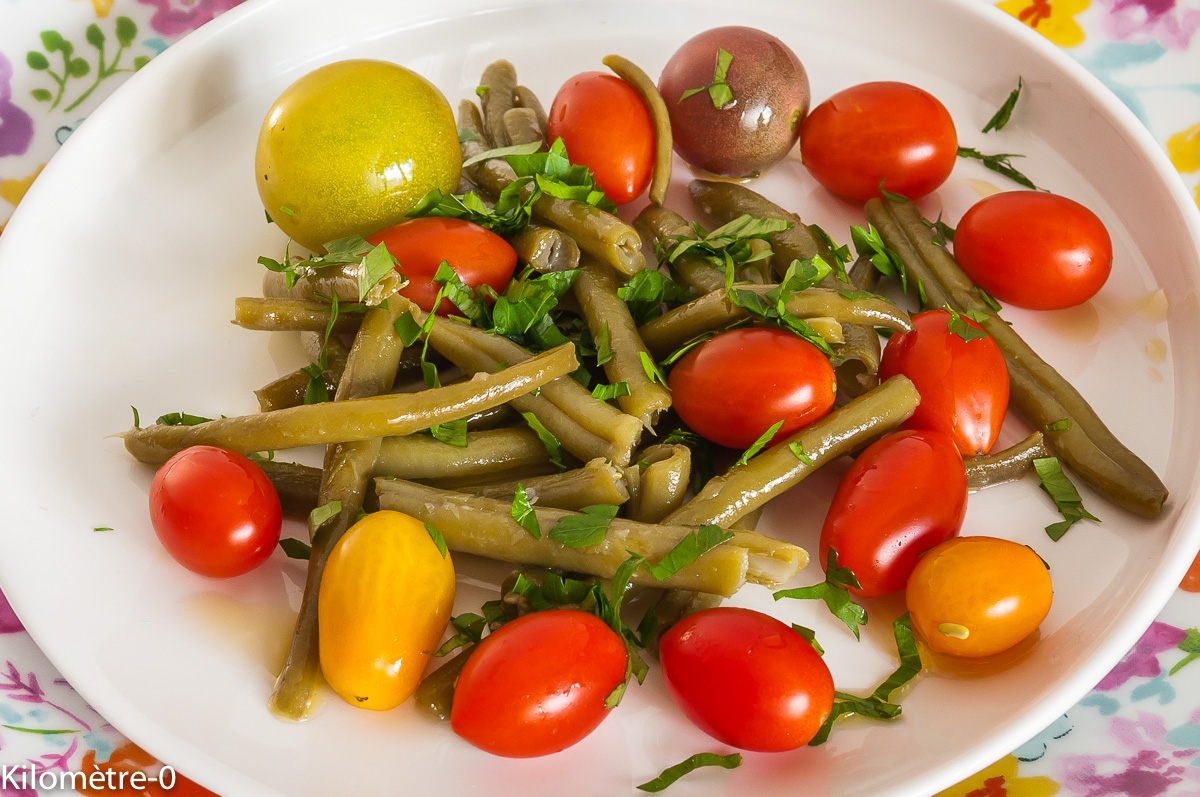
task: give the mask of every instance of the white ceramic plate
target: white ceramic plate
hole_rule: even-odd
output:
[[[0,241],[11,388],[4,413],[0,576],[6,593],[40,646],[93,705],[139,744],[222,795],[622,793],[696,751],[723,750],[674,711],[655,671],[590,738],[559,756],[514,762],[482,755],[409,705],[384,715],[356,710],[332,698],[308,724],[292,725],[273,718],[264,706],[298,601],[302,569],[279,554],[252,575],[221,583],[193,576],[173,563],[154,540],[145,509],[151,470],[131,462],[112,434],[129,426],[131,403],[148,419],[175,409],[210,415],[253,411],[252,389],[302,362],[294,339],[239,330],[228,323],[234,296],[254,294],[261,277],[255,256],[281,250],[279,230],[265,224],[251,175],[255,136],[267,106],[288,83],[323,62],[362,56],[394,59],[429,76],[452,101],[471,95],[484,64],[505,56],[548,103],[561,81],[618,51],[656,74],[676,47],[695,32],[721,24],[752,24],[778,34],[805,60],[817,100],[866,79],[903,79],[931,90],[952,110],[964,145],[1026,155],[1020,166],[1040,184],[1092,206],[1113,232],[1117,267],[1101,295],[1082,309],[1038,315],[1010,310],[1008,319],[1082,390],[1115,431],[1164,476],[1173,497],[1157,522],[1135,519],[1084,493],[1103,524],[1084,524],[1053,545],[1040,529],[1057,518],[1031,480],[972,496],[966,531],[1010,537],[1033,545],[1051,565],[1057,596],[1038,645],[1026,659],[983,680],[925,675],[905,697],[903,719],[890,723],[842,722],[824,747],[749,756],[736,771],[703,771],[674,788],[682,794],[926,795],[989,764],[1032,736],[1086,692],[1133,643],[1171,593],[1200,542],[1192,511],[1200,436],[1196,420],[1200,222],[1155,144],[1122,105],[1057,50],[991,6],[965,0],[822,2],[807,0],[552,2],[548,0],[451,0],[421,4],[366,0],[254,0],[167,51],[101,107],[42,174]],[[747,588],[736,601],[815,627],[841,690],[867,691],[895,665],[884,605],[858,644],[815,603],[773,602],[766,590]],[[796,160],[784,161],[757,186],[843,240],[858,211],[818,190]],[[836,473],[822,474],[772,507],[763,527],[812,549]],[[954,222],[977,197],[978,180],[1004,185],[1003,179],[965,161],[924,209]],[[506,569],[461,557],[459,610],[476,609]],[[985,136],[977,132],[1021,75],[1027,88],[1010,128]],[[811,564],[796,584],[822,578]],[[680,169],[676,203],[687,203]]]

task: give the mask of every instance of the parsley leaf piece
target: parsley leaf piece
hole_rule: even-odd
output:
[[[669,433],[663,440],[663,444],[678,444],[687,446],[690,450],[692,455],[691,484],[692,492],[698,494],[704,486],[714,475],[713,457],[711,443],[694,432],[680,428]]]
[[[1004,102],[981,130],[982,133],[987,133],[993,130],[1001,130],[1009,121],[1012,113],[1017,102],[1023,87],[1023,80],[1019,76],[1017,86],[1008,96]]]
[[[310,533],[310,538],[319,529],[330,520],[340,514],[342,510],[342,502],[335,499],[313,509],[309,515],[308,522]]]
[[[418,325],[410,312],[406,312],[395,321],[394,326],[397,334],[404,346],[408,347],[413,345],[419,338],[422,332],[422,327]]]
[[[464,219],[502,235],[514,235],[524,230],[530,221],[533,201],[537,199],[537,192],[531,192],[527,197],[522,195],[522,188],[531,181],[527,178],[515,181],[503,189],[494,206],[490,206],[472,191],[459,196],[443,193],[435,189],[426,194],[408,214],[409,218],[432,216]]]
[[[1074,485],[1063,471],[1056,456],[1032,460],[1041,482],[1041,486],[1051,497],[1064,520],[1047,526],[1045,530],[1052,540],[1058,541],[1076,521],[1087,519],[1099,522],[1099,519],[1086,510],[1083,506],[1081,497]]]
[[[837,566],[837,551],[830,547],[827,559],[826,581],[807,587],[777,591],[773,595],[776,601],[782,598],[805,599],[820,599],[825,603],[830,612],[841,620],[854,633],[856,640],[860,638],[859,627],[868,621],[866,610],[851,599],[847,586],[861,587],[860,582],[850,569]]]
[[[115,530],[111,527],[97,526],[99,527],[93,527],[93,532],[103,532],[111,531]]]
[[[1188,628],[1185,637],[1176,648],[1188,654],[1177,663],[1168,671],[1168,675],[1173,675],[1185,666],[1200,658],[1200,629],[1194,628]]]
[[[281,538],[279,541],[279,546],[288,558],[300,560],[309,560],[311,555],[311,545],[297,539],[291,538]]]
[[[988,336],[987,332],[968,322],[956,311],[947,305],[943,309],[947,310],[950,315],[947,325],[950,332],[958,337],[965,342],[969,342],[973,340],[987,338]]]
[[[423,524],[428,534],[440,553],[443,559],[447,558],[448,551],[446,543],[443,536],[437,528],[425,521]]]
[[[1001,304],[993,297],[981,288],[976,287],[977,293],[986,305],[995,312],[1000,312],[1003,308]]]
[[[510,510],[511,517],[520,525],[535,539],[541,539],[541,533],[539,524],[525,489],[522,483],[518,483]]]
[[[611,347],[611,333],[607,321],[602,324],[601,329],[595,339],[595,344],[597,364],[602,366],[613,358],[614,353]]]
[[[865,698],[835,690],[832,709],[827,719],[810,742],[808,746],[817,746],[826,742],[835,720],[843,716],[858,714],[857,715],[879,719],[893,719],[901,713],[901,709],[899,705],[871,698]]]
[[[669,389],[666,379],[657,365],[647,352],[643,350],[638,350],[639,357],[644,373],[651,382],[657,382],[665,388]]]
[[[457,632],[430,655],[434,657],[441,657],[461,647],[471,644],[476,644],[482,640],[484,630],[487,626],[488,622],[485,617],[471,612],[467,612],[451,618],[450,625]]]
[[[601,504],[583,507],[578,514],[563,516],[548,532],[549,537],[571,548],[585,548],[604,541],[610,522],[616,517],[618,506]]]
[[[715,753],[698,753],[679,763],[666,769],[658,776],[652,780],[637,786],[639,790],[653,793],[662,791],[686,775],[701,767],[716,766],[728,769],[733,769],[741,765],[742,759],[740,753],[735,753],[723,756]]]
[[[381,243],[370,250],[363,259],[358,276],[358,298],[361,303],[374,286],[396,269],[398,262],[394,256],[390,253],[385,244]]]
[[[796,457],[802,463],[810,467],[814,465],[814,460],[806,454],[800,441],[795,441],[789,444],[789,449]]]
[[[447,261],[443,260],[439,265],[432,280],[439,285],[445,295],[476,327],[487,328],[492,326],[487,304],[480,298],[475,290],[464,283]]]
[[[884,187],[884,180],[882,177],[879,182],[878,189],[881,195],[885,198],[897,203],[904,204],[910,201],[906,196],[886,190]]]
[[[868,224],[866,228],[856,225],[851,227],[851,238],[857,256],[867,256],[879,272],[884,275],[898,277],[901,281],[902,289],[907,291],[907,275],[903,262],[897,254],[888,248],[873,225]]]
[[[279,207],[280,213],[289,217],[294,217],[296,213],[294,209],[288,206],[284,205]]]
[[[591,392],[592,397],[601,400],[608,400],[630,395],[629,387],[627,382],[622,381],[611,385],[596,385]]]
[[[737,467],[745,464],[768,444],[776,435],[784,423],[783,418],[777,422],[771,425],[750,447],[746,449],[735,463],[733,467]]]
[[[436,440],[458,448],[464,448],[468,446],[467,431],[467,422],[466,418],[462,418],[429,427],[429,432]]]
[[[139,412],[136,407],[131,405],[130,408],[133,414],[133,424],[135,429],[140,428],[140,417]]]
[[[533,430],[547,450],[552,464],[561,471],[566,469],[563,460],[563,453],[561,444],[555,435],[545,427],[533,413],[522,411],[521,415],[529,426]]]
[[[662,303],[674,305],[683,304],[696,298],[696,293],[676,283],[660,271],[649,268],[638,271],[623,285],[617,289],[617,295],[629,308],[635,324],[640,326],[662,314]]]
[[[922,670],[922,663],[912,629],[910,615],[906,612],[893,622],[893,632],[900,660],[898,668],[874,690],[871,697],[889,703],[896,690],[913,679]]]
[[[656,564],[646,569],[659,581],[663,581],[672,576],[716,546],[733,538],[734,534],[715,525],[704,525],[683,538]]]
[[[685,344],[677,349],[662,360],[659,364],[664,366],[673,364],[691,350],[697,346],[716,336],[718,332],[710,332],[704,334]]]
[[[174,426],[193,426],[208,422],[214,419],[190,414],[183,412],[173,412],[161,416],[156,420],[156,424]]]
[[[819,655],[823,656],[825,651],[816,639],[815,632],[811,629],[792,622],[791,626],[793,630],[808,642]]]
[[[973,148],[959,146],[957,151],[958,157],[962,158],[979,160],[988,169],[1007,177],[1015,182],[1032,190],[1044,190],[1035,185],[1032,181],[1013,166],[1010,159],[1014,157],[1023,157],[1022,155],[1010,153],[1002,153],[986,155]]]
[[[1065,418],[1046,424],[1045,427],[1046,431],[1050,432],[1059,431],[1064,431],[1070,428],[1070,418]]]
[[[922,217],[920,221],[930,228],[933,234],[931,240],[932,243],[945,248],[946,244],[954,242],[955,229],[942,221],[941,211],[936,220],[932,222]],[[1001,309],[996,306],[995,310]]]
[[[490,159],[503,158],[512,155],[528,155],[538,152],[542,147],[542,141],[534,141],[529,143],[496,148],[479,153],[469,158],[461,164],[465,168]]]
[[[520,178],[527,177],[533,180],[538,192],[561,198],[578,200],[610,212],[616,212],[615,204],[607,198],[596,182],[593,174],[585,165],[570,162],[565,144],[561,138],[555,140],[548,151],[529,154],[508,155],[504,158]]]

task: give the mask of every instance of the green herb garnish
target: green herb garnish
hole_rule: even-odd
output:
[[[746,449],[732,467],[737,467],[745,464],[768,444],[775,436],[783,425],[785,420],[781,420],[771,425],[767,430]]]
[[[300,560],[309,560],[311,555],[311,545],[297,539],[291,538],[281,538],[279,541],[279,546],[288,558]]]
[[[658,581],[664,581],[677,573],[709,550],[733,538],[734,534],[715,525],[707,525],[699,528],[683,538],[655,565],[645,567]]]
[[[521,415],[529,426],[535,433],[546,449],[552,464],[561,471],[566,469],[563,460],[563,450],[560,442],[554,434],[546,428],[534,414],[529,412],[522,412]]]
[[[447,558],[448,549],[443,536],[437,528],[425,521],[423,524],[431,539],[440,553],[443,559]]]
[[[867,614],[864,608],[852,600],[847,587],[861,588],[860,582],[849,568],[837,566],[837,551],[830,546],[827,557],[826,578],[824,582],[807,587],[778,591],[772,594],[776,601],[782,598],[805,599],[820,599],[825,603],[830,612],[841,620],[854,634],[856,639],[860,638],[859,628],[867,622]]]
[[[1010,153],[1003,153],[986,155],[975,149],[959,146],[957,153],[959,158],[975,159],[981,161],[986,168],[1007,177],[1015,182],[1032,190],[1042,190],[1013,166],[1010,159],[1016,157],[1023,157],[1022,155]]]
[[[988,334],[983,330],[966,321],[959,313],[947,305],[943,308],[950,314],[947,324],[949,331],[965,342],[969,342],[973,340],[987,338]]]
[[[541,539],[541,533],[538,521],[525,489],[522,483],[518,483],[510,510],[511,517],[520,525],[535,539]]]
[[[1066,533],[1073,524],[1082,519],[1087,519],[1099,522],[1099,519],[1086,510],[1083,506],[1081,497],[1074,485],[1063,471],[1056,457],[1047,457],[1032,460],[1041,482],[1041,486],[1052,499],[1065,520],[1047,526],[1045,530],[1052,540],[1057,541]]]
[[[1020,95],[1023,85],[1023,80],[1019,76],[1017,86],[1008,96],[1004,102],[981,130],[982,133],[987,133],[993,130],[1001,130],[1009,121],[1012,113]]]
[[[548,533],[549,537],[571,548],[585,548],[604,541],[610,523],[617,516],[618,506],[601,504],[583,507],[578,514],[572,514],[561,517]]]
[[[650,792],[659,792],[664,790],[681,778],[699,768],[715,766],[727,769],[734,769],[741,765],[742,759],[740,754],[721,755],[714,753],[698,753],[679,763],[666,769],[658,776],[652,780],[637,786],[639,790]]]
[[[694,95],[703,92],[707,92],[714,107],[719,110],[734,100],[732,91],[727,82],[728,71],[734,57],[723,48],[718,47],[713,82],[707,85],[687,89],[681,94],[678,103]]]

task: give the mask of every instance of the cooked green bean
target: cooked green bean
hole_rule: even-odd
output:
[[[284,513],[299,517],[307,517],[316,506],[321,477],[321,469],[300,464],[273,460],[261,460],[256,463],[269,479],[277,491]]]
[[[604,456],[619,466],[627,464],[643,429],[639,420],[625,414],[613,406],[592,397],[589,391],[573,379],[567,378],[544,386],[537,396],[524,396],[512,403],[519,412],[532,412],[559,440],[565,449],[583,461]],[[527,360],[532,353],[506,338],[461,324],[436,318],[430,334],[430,345],[465,371],[474,373],[494,371],[501,363],[515,363]],[[427,317],[419,308],[399,297],[399,301],[420,324]]]
[[[640,67],[620,55],[607,55],[602,62],[635,89],[642,98],[652,118],[655,134],[655,162],[649,192],[649,199],[653,205],[662,206],[670,183],[673,152],[671,123],[667,107],[655,83]]]
[[[1001,348],[1009,368],[1011,404],[1032,428],[1044,431],[1046,446],[1073,469],[1091,487],[1112,502],[1142,516],[1156,517],[1168,495],[1167,488],[1153,471],[1114,436],[1078,391],[1030,348],[1011,327],[982,300],[976,288],[945,248],[932,243],[932,234],[915,205],[875,199],[866,204],[867,219],[875,226],[886,244],[902,258],[909,275],[910,290],[919,279],[932,307],[947,304],[961,314],[970,311],[984,319],[979,323]]]
[[[571,270],[578,267],[580,256],[580,249],[574,239],[560,230],[544,226],[531,224],[523,231],[509,240],[520,261],[526,263],[539,272],[562,271]]]
[[[879,337],[873,328],[859,324],[846,324],[841,328],[845,339],[839,344],[833,345],[834,354],[843,361],[834,367],[840,393],[850,398],[859,396],[879,385],[878,369],[882,353]]]
[[[533,111],[543,138],[545,138],[548,125],[547,115],[542,104],[536,94],[530,89],[523,85],[517,85],[514,92],[514,101],[517,107],[529,109]]]
[[[270,707],[277,715],[297,721],[305,719],[310,710],[319,672],[317,610],[317,600],[323,572],[329,553],[354,522],[362,509],[367,487],[381,443],[377,436],[366,439],[332,442],[326,449],[317,499],[318,506],[339,501],[340,508],[335,518],[311,529],[312,547],[301,604],[286,662],[277,679],[270,697]],[[344,405],[356,399],[369,399],[391,388],[404,346],[393,326],[399,311],[385,303],[366,311],[347,360],[334,400],[334,405]]]
[[[460,142],[460,151],[464,161],[474,157],[490,149],[488,138],[478,106],[470,100],[461,100],[459,106],[458,127],[467,134]],[[464,173],[486,193],[494,199],[499,196],[504,187],[516,180],[516,174],[512,168],[504,159],[492,158],[464,167]]]
[[[1024,440],[1008,448],[992,454],[969,457],[964,460],[969,491],[974,492],[987,487],[1016,479],[1034,471],[1033,460],[1054,455],[1044,446],[1044,438],[1042,432],[1034,432]]]
[[[514,107],[505,112],[502,119],[503,125],[511,145],[517,145],[546,142],[543,132],[539,127],[536,113],[531,109],[518,107]]]
[[[414,693],[414,703],[440,720],[449,720],[456,683],[474,647],[474,643],[468,643],[458,650],[453,658],[437,667],[425,676]]]
[[[323,331],[328,327],[330,304],[326,302],[293,299],[285,300],[274,298],[239,297],[235,301],[235,310],[233,323],[247,329],[266,329],[274,331]],[[356,331],[362,319],[363,304],[353,303],[348,307],[339,305],[339,314],[332,331],[342,333]]]
[[[710,480],[695,497],[665,519],[665,523],[696,525],[715,523],[726,527],[801,481],[825,463],[852,451],[907,419],[919,404],[919,393],[906,377],[896,375],[879,386],[753,457],[748,462]]]
[[[483,111],[483,121],[491,147],[505,147],[512,144],[504,124],[504,114],[513,107],[516,78],[515,67],[509,62],[502,59],[492,63],[484,69],[479,86]]]
[[[510,502],[440,490],[401,480],[377,479],[376,483],[381,507],[402,512],[437,527],[450,550],[479,555],[514,563],[554,567],[610,579],[631,553],[645,557],[651,564],[659,561],[692,529],[681,526],[659,526],[615,518],[609,523],[604,541],[584,548],[570,548],[549,537],[549,532],[559,520],[575,513],[549,508],[533,507],[542,534],[536,539],[512,518]],[[635,583],[684,588],[731,596],[747,580],[748,556],[747,549],[728,543],[714,548],[670,578],[660,583],[642,569],[633,577]]]
[[[654,252],[669,248],[679,238],[696,239],[697,235],[688,222],[675,211],[652,204],[643,209],[634,220],[633,225]],[[677,280],[700,295],[722,290],[726,284],[722,270],[714,266],[702,256],[693,252],[685,252],[674,260],[664,263]]]
[[[277,379],[255,391],[260,410],[265,412],[304,404],[310,378],[302,368]],[[343,372],[349,351],[336,337],[331,337],[325,345],[327,367],[321,374],[327,395],[334,395]],[[323,339],[322,333],[304,333],[304,335],[319,340],[315,348],[319,350]]]
[[[409,434],[512,400],[578,368],[572,345],[566,344],[495,374],[480,375],[471,381],[414,394],[397,394],[299,406],[266,413],[217,419],[193,426],[156,425],[131,429],[123,435],[128,452],[141,462],[162,463],[178,451],[191,445],[210,444],[243,453]]]
[[[480,478],[512,468],[547,464],[548,460],[546,448],[531,429],[520,427],[468,432],[465,447],[449,445],[425,434],[385,438],[376,462],[375,475],[420,480],[447,478]]]
[[[518,484],[522,484],[530,501],[538,506],[577,511],[584,507],[598,504],[619,505],[626,503],[630,497],[622,471],[603,459],[594,459],[580,468],[557,473],[492,484],[463,487],[459,491],[494,499],[512,502]]]
[[[593,339],[599,337],[603,328],[607,327],[611,342],[612,357],[602,366],[611,384],[626,383],[629,395],[618,397],[618,404],[628,414],[638,418],[649,430],[661,413],[669,409],[671,405],[670,390],[650,377],[643,359],[650,357],[626,304],[617,294],[619,284],[615,274],[606,264],[590,258],[584,258],[580,272],[572,287],[573,293],[579,303]]]
[[[874,291],[880,279],[881,274],[871,261],[869,256],[864,254],[859,256],[847,270],[847,276],[854,290],[861,291]]]
[[[287,287],[284,276],[281,272],[265,271],[263,279],[263,295],[269,299],[276,298],[289,298],[328,303],[331,296],[337,295],[339,302],[357,302],[359,290],[358,275],[359,264],[344,264],[322,268],[309,275],[298,280],[291,288]]]
[[[630,505],[626,513],[632,519],[649,523],[657,523],[681,506],[687,493],[691,471],[691,451],[687,446],[674,444],[659,444],[646,449],[640,454],[636,463],[627,469],[628,480],[637,486],[636,490],[630,490]]]
[[[719,290],[702,296],[686,304],[672,309],[641,326],[638,330],[651,353],[661,359],[688,341],[708,332],[724,329],[749,317],[749,312],[731,301],[725,291]],[[828,318],[840,325],[875,325],[899,331],[911,330],[911,320],[907,314],[885,299],[879,297],[847,298],[838,291],[821,288],[811,288],[795,294],[786,304],[788,311],[799,318],[807,319]],[[844,343],[844,328],[837,329],[835,334],[829,326],[821,325],[816,331],[832,343]],[[766,284],[762,285],[738,285],[739,289],[764,295],[779,286]]]

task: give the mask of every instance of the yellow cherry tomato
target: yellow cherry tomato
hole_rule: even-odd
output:
[[[449,555],[443,555],[422,522],[402,513],[385,510],[369,514],[353,525],[332,549],[322,577],[318,600],[319,655],[322,672],[329,685],[350,704],[376,710],[390,710],[407,699],[415,690],[432,651],[436,649],[450,618],[455,594],[455,572]]]
[[[256,179],[260,197],[269,216],[291,238],[313,251],[324,252],[324,243],[354,234],[366,236],[400,221],[433,188],[448,194],[457,188],[462,168],[456,123],[446,99],[432,83],[408,69],[389,62],[363,59],[337,62],[312,71],[288,87],[272,105],[261,128],[256,151]]]
[[[913,626],[933,651],[963,657],[983,657],[1007,650],[1034,632],[1048,613],[1052,602],[1052,586],[1049,572],[1040,557],[1028,546],[1002,539],[976,536],[951,539],[936,546],[924,554],[909,579],[906,590],[906,601]]]

